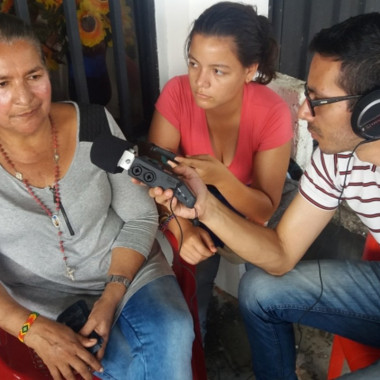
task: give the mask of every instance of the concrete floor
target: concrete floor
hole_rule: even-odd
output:
[[[254,380],[255,378],[251,369],[250,351],[243,323],[239,314],[237,302],[235,298],[215,287],[214,294],[210,307],[208,322],[208,328],[205,342],[206,360],[206,364],[208,372],[208,380]],[[326,379],[332,343],[332,335],[322,331],[303,326],[296,326],[295,330],[296,342],[298,342],[302,333],[300,348],[297,359],[297,364],[299,380],[319,380]]]
[[[240,316],[236,298],[215,287],[209,310],[207,334],[205,340],[206,364],[208,371],[208,380],[255,380],[251,369],[250,350],[243,323]],[[362,227],[360,222],[351,214],[347,215],[342,207],[341,214],[336,216],[337,221],[329,224],[310,248],[303,259],[322,259],[326,258],[345,259],[360,259],[364,244],[366,231]],[[299,352],[297,358],[297,371],[299,380],[326,380],[332,343],[332,335],[323,331],[303,326],[295,326],[296,342],[299,342],[300,334],[302,337]],[[345,225],[342,221],[353,224]],[[346,368],[343,373],[347,372]]]

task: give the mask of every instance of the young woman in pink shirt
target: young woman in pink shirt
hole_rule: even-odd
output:
[[[292,132],[290,112],[287,105],[279,96],[266,86],[275,77],[275,67],[278,48],[267,19],[258,15],[252,6],[231,2],[220,2],[205,10],[195,22],[186,42],[188,69],[187,75],[174,77],[166,84],[156,104],[156,108],[149,132],[150,142],[179,154],[178,161],[194,168],[215,195],[238,213],[260,224],[266,223],[279,205],[290,157]],[[200,319],[203,335],[205,331],[207,309],[220,259],[218,251],[225,243],[203,226],[194,226],[187,220],[179,219],[180,228],[176,220],[172,219],[167,226],[179,241],[182,234],[183,240],[180,255],[189,264],[196,264],[197,296]]]

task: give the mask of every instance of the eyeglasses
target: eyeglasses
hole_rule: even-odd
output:
[[[304,92],[306,99],[307,104],[313,117],[315,117],[315,114],[314,107],[325,105],[329,104],[346,100],[361,98],[361,95],[350,95],[335,97],[327,98],[315,99],[311,99],[307,83],[305,83],[305,88]]]

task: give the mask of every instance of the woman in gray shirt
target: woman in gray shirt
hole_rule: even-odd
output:
[[[94,137],[106,131],[123,139],[122,133],[109,113],[99,106],[80,106],[71,102],[52,104],[50,82],[39,43],[29,26],[13,16],[0,14],[0,310],[0,327],[34,349],[45,363],[54,379],[74,379],[76,371],[86,380],[92,379],[92,371],[100,378],[127,379],[191,379],[191,351],[193,336],[192,320],[175,278],[156,241],[157,215],[155,204],[148,196],[146,188],[134,185],[126,173],[110,174],[91,164],[90,151]],[[83,300],[91,311],[87,320],[78,333],[55,320],[60,313],[78,300]],[[89,353],[89,348],[101,346],[95,354]],[[89,337],[95,331],[96,338]]]

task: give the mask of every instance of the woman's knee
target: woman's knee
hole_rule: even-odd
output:
[[[140,337],[152,336],[156,339],[162,339],[163,342],[180,337],[187,339],[192,342],[194,333],[193,330],[193,321],[187,305],[174,276],[165,276],[155,280],[142,288],[128,301],[122,312],[122,319],[129,322],[124,326],[126,330],[134,331],[135,335],[143,340],[145,339]]]
[[[160,339],[167,341],[169,345],[171,341],[176,341],[180,340],[184,343],[187,342],[191,345],[193,341],[194,337],[194,326],[192,317],[187,307],[186,309],[182,308],[175,308],[170,311],[165,317],[161,318],[158,325],[160,332]]]
[[[158,296],[157,293],[154,303],[154,311],[151,317],[154,321],[154,329],[163,343],[166,342],[181,340],[185,343],[187,341],[191,345],[194,338],[193,320],[188,307],[181,291],[174,277],[168,276],[159,280],[160,281],[166,284]]]

